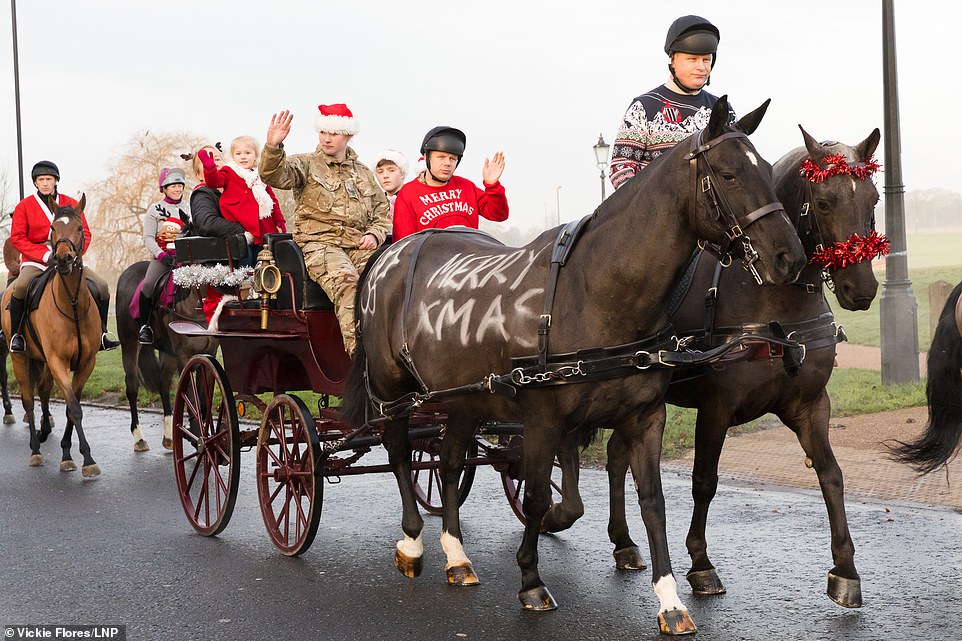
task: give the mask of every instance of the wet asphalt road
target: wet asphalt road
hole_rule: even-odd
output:
[[[126,624],[128,639],[294,639],[343,640],[660,639],[649,572],[616,572],[606,535],[607,501],[604,474],[588,470],[581,477],[587,513],[569,532],[541,539],[541,573],[561,607],[553,613],[522,612],[515,596],[521,579],[514,558],[521,531],[503,496],[498,475],[482,467],[462,512],[467,551],[483,584],[461,589],[446,586],[439,544],[440,519],[427,516],[425,572],[418,580],[406,580],[392,568],[393,548],[400,531],[399,501],[392,476],[381,474],[345,477],[341,483],[326,485],[320,529],[312,549],[293,560],[276,553],[263,530],[253,479],[253,452],[245,456],[240,495],[231,524],[218,538],[201,538],[187,524],[176,496],[170,457],[160,447],[160,417],[151,413],[142,418],[152,452],[133,453],[124,412],[86,408],[89,438],[104,475],[91,482],[57,470],[64,407],[57,405],[54,437],[43,446],[47,465],[29,469],[27,431],[20,423],[0,428],[0,624]],[[841,639],[874,641],[958,638],[962,615],[962,592],[958,580],[962,558],[962,515],[945,509],[849,500],[848,509],[865,604],[860,610],[844,610],[823,595],[831,562],[827,518],[819,495],[810,492],[721,486],[710,517],[710,550],[729,593],[719,597],[695,599],[683,577],[689,565],[684,543],[691,503],[688,478],[674,473],[664,477],[670,540],[681,600],[690,608],[701,640]],[[379,449],[361,460],[370,464],[384,456]],[[641,541],[642,525],[637,514],[632,521]]]

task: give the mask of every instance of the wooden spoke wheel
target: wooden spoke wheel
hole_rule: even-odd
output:
[[[323,497],[323,477],[318,466],[321,450],[313,418],[306,406],[298,397],[281,394],[274,397],[266,407],[258,438],[256,463],[257,487],[262,517],[272,542],[286,556],[295,556],[307,550],[314,540],[320,519]]]
[[[498,437],[499,445],[511,447],[517,449],[517,460],[511,463],[501,474],[504,493],[512,510],[523,525],[527,522],[523,510],[524,486],[523,453],[523,445],[524,437],[520,435],[509,436],[502,435]],[[557,457],[553,465],[550,483],[551,489],[551,503],[560,503],[562,499],[561,484],[561,469]]]
[[[188,520],[197,532],[206,536],[213,536],[223,531],[231,517],[238,492],[240,465],[240,435],[232,391],[221,365],[210,355],[195,355],[186,364],[177,387],[173,412],[173,463],[175,478],[182,505]]]
[[[433,466],[426,469],[412,469],[411,474],[417,501],[430,515],[442,515],[441,484],[440,470],[435,466],[440,460],[441,438],[435,438],[413,440],[412,462],[414,466],[427,463]],[[458,506],[463,505],[472,487],[477,467],[473,465],[466,465],[460,478],[458,488]],[[476,440],[472,440],[467,449],[467,458],[474,458],[478,456],[479,447]]]

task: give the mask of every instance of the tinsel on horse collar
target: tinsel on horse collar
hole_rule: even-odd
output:
[[[825,270],[835,270],[888,254],[890,245],[886,237],[873,229],[869,235],[863,236],[855,233],[848,239],[826,247],[818,245],[810,260],[810,264],[821,264]],[[824,158],[820,164],[809,158],[802,163],[801,174],[811,183],[819,183],[837,175],[850,175],[859,180],[866,180],[872,177],[874,173],[881,170],[881,166],[873,156],[862,162],[849,163],[842,154],[834,154]]]

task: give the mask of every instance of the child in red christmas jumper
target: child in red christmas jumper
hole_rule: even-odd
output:
[[[242,135],[231,142],[230,151],[231,160],[218,169],[209,151],[203,150],[197,153],[204,169],[204,182],[209,187],[223,190],[220,200],[220,210],[224,218],[240,223],[245,229],[248,242],[252,246],[247,263],[252,264],[260,248],[263,234],[286,231],[286,223],[273,190],[260,179],[257,169],[259,146],[254,138]]]

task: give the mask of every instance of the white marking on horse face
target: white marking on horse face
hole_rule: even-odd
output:
[[[669,574],[660,578],[653,583],[653,589],[660,602],[659,614],[669,610],[681,610],[687,612],[688,610],[683,604],[677,594],[677,585],[673,576]]]
[[[70,219],[66,216],[62,216],[57,219],[57,221],[65,225],[69,223]]]
[[[420,533],[416,538],[412,538],[407,535],[395,545],[402,554],[410,558],[419,558],[423,556],[424,549],[423,547],[422,536]]]
[[[463,549],[461,542],[446,531],[441,534],[440,540],[442,548],[447,557],[446,569],[454,565],[459,565],[470,562]]]
[[[759,166],[758,157],[750,150],[746,150],[746,154],[749,160],[753,166],[757,167]]]

